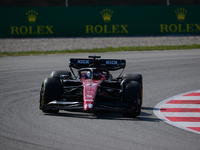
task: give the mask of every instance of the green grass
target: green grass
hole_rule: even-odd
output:
[[[2,52],[0,53],[0,57],[15,56],[22,56],[37,55],[41,55],[58,54],[64,54],[81,53],[98,53],[111,52],[128,51],[145,51],[162,50],[175,50],[192,49],[200,49],[200,44],[195,44],[197,45],[187,45],[169,46],[147,46],[129,47],[121,47],[115,48],[111,47],[95,49],[82,49],[70,50],[66,50],[58,51],[60,50],[50,51],[37,51],[19,52]]]

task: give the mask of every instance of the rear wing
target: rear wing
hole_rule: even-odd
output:
[[[121,59],[95,59],[96,58],[100,58],[100,56],[90,56],[88,57],[91,58],[93,57],[94,59],[87,59],[71,58],[69,61],[69,67],[71,67],[77,69],[92,67],[100,68],[105,69],[111,71],[117,70],[125,68],[126,65],[126,61]]]

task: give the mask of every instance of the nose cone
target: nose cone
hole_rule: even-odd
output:
[[[84,80],[83,83],[83,94],[84,92],[83,96],[84,106],[84,110],[91,110],[93,109],[96,95],[99,83],[99,81],[92,80],[90,79],[86,79],[88,80]]]

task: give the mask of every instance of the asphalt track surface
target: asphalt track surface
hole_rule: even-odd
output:
[[[195,90],[200,89],[200,49],[196,50],[156,51],[105,53],[94,55],[100,55],[104,58],[115,58],[126,59],[128,65],[123,73],[142,73],[144,80],[144,101],[141,115],[137,118],[125,118],[119,113],[98,112],[94,113],[88,113],[77,111],[60,111],[58,115],[50,114],[44,114],[38,109],[39,93],[42,80],[46,77],[50,76],[51,71],[56,70],[68,70],[68,64],[69,58],[86,58],[89,54],[77,54],[57,55],[35,56],[7,57],[0,58],[0,115],[0,150],[22,150],[26,149],[33,150],[86,150],[90,149],[95,150],[128,150],[132,149],[137,150],[199,150],[200,144],[200,135],[175,127],[163,122],[154,115],[153,110],[155,105],[164,99],[182,93]],[[114,76],[118,75],[114,72]]]

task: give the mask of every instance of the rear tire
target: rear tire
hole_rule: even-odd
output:
[[[143,102],[143,78],[141,74],[125,74],[122,76],[122,80],[123,78],[126,82],[131,81],[135,81],[139,83],[140,84],[141,92],[141,106]]]
[[[127,80],[128,81],[134,81],[138,82],[141,86],[141,90],[143,86],[143,82],[142,75],[140,74],[124,74],[122,77],[122,78]]]
[[[141,111],[141,105],[142,107],[141,100],[141,87],[139,83],[135,81],[130,81],[125,83],[124,82],[123,91],[123,98],[124,102],[125,102],[133,108],[134,106],[133,112],[123,112],[123,115],[126,117],[136,117],[140,115]]]
[[[50,102],[54,100],[60,100],[61,94],[61,84],[59,80],[55,78],[47,78],[43,81],[40,93],[40,108],[43,112],[48,113],[57,113],[60,111],[58,110],[51,110],[44,107]]]
[[[54,71],[51,73],[51,77],[56,78],[54,77],[59,77],[61,75],[69,76],[70,79],[71,77],[71,72],[67,71]]]

